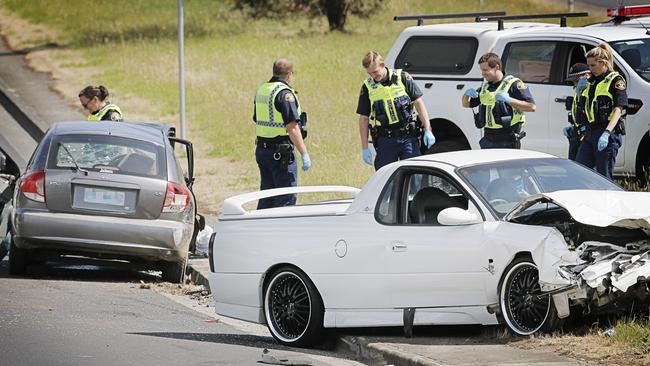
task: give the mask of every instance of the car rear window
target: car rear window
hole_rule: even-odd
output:
[[[165,152],[164,147],[144,141],[121,137],[111,136],[65,135],[55,140],[51,147],[48,162],[48,169],[64,169],[75,168],[75,163],[82,169],[107,173],[162,178],[166,176]]]
[[[478,45],[477,39],[470,37],[411,37],[406,42],[399,54],[395,62],[395,68],[404,70],[414,74],[442,74],[463,75],[469,73],[475,58]]]

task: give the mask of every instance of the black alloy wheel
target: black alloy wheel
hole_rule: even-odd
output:
[[[283,344],[291,346],[300,346],[311,345],[322,334],[323,310],[321,299],[313,285],[302,273],[292,268],[284,268],[273,275],[266,288],[264,299],[265,314],[268,327],[274,338]]]
[[[525,259],[521,259],[514,262],[506,271],[500,290],[500,302],[502,315],[508,327],[514,332],[519,335],[529,335],[541,330],[547,330],[546,325],[552,323],[552,318],[556,316],[550,295],[541,295],[541,289],[539,283],[539,275],[537,267],[532,261]]]

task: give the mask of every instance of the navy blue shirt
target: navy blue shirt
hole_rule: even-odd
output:
[[[518,81],[513,83],[510,87],[508,91],[509,96],[513,98],[535,104],[535,102],[527,85],[522,81]],[[488,82],[488,91],[492,92],[496,91],[501,83],[501,81],[494,83]],[[475,98],[470,98],[469,106],[473,108],[480,105],[480,96]],[[477,88],[477,90],[480,94],[481,87]]]
[[[401,80],[405,87],[407,94],[412,102],[419,98],[423,95],[421,91],[418,86],[414,83],[413,79],[406,72],[402,71],[400,75]],[[357,109],[356,113],[360,115],[366,116],[370,116],[371,111],[371,107],[369,95],[368,90],[365,83],[361,87],[358,103]],[[384,86],[390,86],[392,81],[388,79],[384,81],[380,84]]]
[[[289,89],[284,89],[277,94],[275,98],[274,103],[276,109],[281,112],[283,121],[285,125],[293,121],[300,122],[300,116],[298,113],[298,102],[294,94]],[[276,82],[280,82],[288,85],[285,81],[279,78],[274,76],[267,82],[271,83]],[[253,121],[257,121],[256,119],[255,102],[254,105]]]

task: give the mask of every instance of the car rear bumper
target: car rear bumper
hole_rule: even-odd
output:
[[[116,256],[135,257],[151,261],[155,260],[178,261],[184,259],[191,240],[194,228],[194,222],[189,223],[166,220],[150,220],[127,218],[56,213],[38,210],[17,209],[13,218],[14,239],[18,247],[26,249],[46,249],[62,253],[79,253],[96,257]]]

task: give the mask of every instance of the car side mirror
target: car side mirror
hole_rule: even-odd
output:
[[[451,207],[443,210],[438,214],[438,221],[441,225],[450,226],[469,225],[483,222],[482,220],[476,213],[456,207]]]

